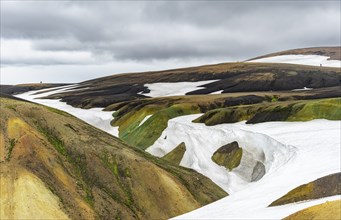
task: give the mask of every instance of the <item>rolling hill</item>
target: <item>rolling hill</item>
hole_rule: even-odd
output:
[[[91,132],[86,133],[92,144],[99,141],[95,138],[104,136],[115,142],[115,150],[132,152],[160,169],[176,182],[180,181],[176,188],[187,187],[184,193],[191,193],[196,203],[195,207],[183,208],[188,201],[179,203],[175,198],[171,198],[167,206],[175,201],[176,208],[169,207],[162,211],[156,195],[169,195],[163,191],[162,184],[158,190],[143,184],[143,188],[152,189],[152,195],[145,195],[144,200],[155,201],[152,205],[145,206],[137,202],[131,205],[128,194],[131,190],[138,199],[140,194],[132,189],[121,188],[128,175],[118,169],[116,164],[118,160],[113,154],[119,154],[124,168],[129,165],[139,170],[141,166],[135,165],[133,160],[123,153],[112,153],[107,157],[89,150],[88,155],[93,154],[100,159],[99,167],[106,166],[123,179],[113,177],[123,193],[120,205],[127,210],[122,217],[145,218],[159,216],[165,218],[181,214],[222,197],[228,193],[227,197],[194,211],[178,216],[179,219],[209,219],[264,218],[277,219],[284,218],[303,209],[329,201],[340,200],[339,184],[331,175],[339,176],[340,171],[341,69],[340,53],[341,47],[299,49],[275,53],[255,58],[244,62],[228,63],[161,71],[123,74],[118,74],[70,85],[27,92],[16,96],[27,100],[63,110],[112,135],[118,136],[120,140],[114,138],[107,134]],[[84,134],[71,138],[71,134],[78,135],[76,131],[64,133],[65,125],[59,123],[55,129],[60,132],[59,139],[75,147],[77,153],[81,148]],[[293,191],[311,200],[294,199],[294,203],[269,207],[270,204]],[[91,207],[97,217],[105,218],[109,212],[102,215],[98,213],[98,200]],[[90,187],[99,187],[99,194],[104,195],[111,192],[102,190],[98,185],[86,182],[86,190]],[[198,177],[202,178],[203,186],[199,187],[192,181]],[[321,206],[321,210],[328,210],[336,206],[334,203]],[[4,138],[8,146],[15,145],[15,140]],[[135,179],[137,185],[145,180],[142,174]],[[325,179],[333,179],[327,188],[324,187]],[[318,216],[320,208],[313,208],[313,215]],[[101,178],[108,178],[91,173],[103,184]],[[305,185],[316,187],[311,191],[307,191]],[[238,148],[229,149],[232,144],[237,142]],[[145,151],[162,159],[157,159],[143,152]],[[159,179],[152,180],[159,184],[165,183]],[[220,187],[216,186],[201,175],[207,177]],[[199,173],[184,168],[180,168],[177,165],[195,170]],[[29,124],[35,129],[39,129],[33,124]],[[146,172],[154,168],[140,170]],[[306,211],[302,211],[302,215],[307,216]],[[321,193],[330,190],[334,193]],[[45,118],[37,121],[49,121]],[[180,195],[178,191],[172,193]],[[187,183],[181,182],[184,178]]]
[[[1,97],[1,104],[1,190],[1,219],[39,218],[44,219],[112,219],[164,219],[184,213],[228,195],[207,178],[190,169],[182,168],[166,161],[151,156],[138,149],[125,145],[119,140],[81,121],[65,112],[51,108],[27,102]]]

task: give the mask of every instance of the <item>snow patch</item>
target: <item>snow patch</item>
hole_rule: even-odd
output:
[[[144,124],[144,122],[145,122],[153,115],[147,115],[140,123],[138,127]]]
[[[311,90],[314,88],[303,87],[305,88],[299,89],[294,89],[291,91],[302,91]]]
[[[218,90],[220,91],[216,91],[209,94],[222,94],[224,90]]]
[[[203,124],[192,123],[192,120],[200,116],[200,114],[179,117],[169,120],[168,126],[163,132],[159,139],[151,146],[146,151],[156,156],[161,157],[165,155],[171,151],[183,141],[186,146],[186,151],[180,163],[183,166],[194,169],[199,172],[208,177],[227,192],[232,193],[240,190],[244,188],[251,182],[256,180],[254,176],[254,169],[258,169],[256,164],[261,164],[264,168],[266,174],[273,172],[289,161],[295,155],[295,148],[291,146],[283,144],[264,134],[244,130],[236,128],[232,129],[225,128],[224,126],[207,126]],[[220,147],[236,140],[243,149],[243,155],[240,165],[231,172],[228,172],[225,168],[214,163],[211,158],[214,152]]]
[[[281,219],[293,213],[310,206],[332,200],[341,199],[341,195],[303,202],[295,203],[282,206],[268,207],[269,204],[281,197],[291,190],[297,187],[327,175],[340,172],[341,137],[340,136],[341,122],[319,119],[306,122],[270,122],[255,124],[246,124],[242,122],[230,124],[215,125],[227,130],[240,130],[261,133],[267,137],[271,137],[271,140],[275,140],[287,146],[295,146],[297,150],[295,158],[288,163],[280,163],[270,166],[276,168],[276,172],[268,172],[263,178],[256,182],[250,183],[242,190],[237,191],[222,199],[203,207],[175,218],[176,219]],[[206,139],[210,141],[215,138],[209,131],[206,135]],[[208,144],[195,146],[206,150]],[[276,150],[284,150],[279,144]],[[258,139],[260,138],[255,136],[257,142],[264,142]],[[280,161],[276,154],[274,161]],[[263,148],[273,147],[267,145]],[[249,137],[245,136],[247,142]],[[172,138],[167,136],[167,140]],[[197,154],[192,157],[198,157]]]
[[[320,63],[322,66],[333,67],[341,67],[341,61],[337,60],[327,60],[331,57],[326,56],[316,55],[279,55],[281,56],[277,56],[262,58],[248,61],[246,62],[251,62],[272,63],[279,63],[298,64],[316,66],[320,66]]]
[[[199,87],[204,87],[204,85],[218,81],[219,80],[205,80],[207,81],[189,82],[184,82],[164,83],[159,83],[145,84],[144,86],[149,87],[147,88],[151,91],[148,93],[142,93],[150,97],[159,97],[176,96],[185,95],[186,93],[198,90]]]
[[[118,137],[118,127],[112,127],[110,123],[113,118],[112,112],[103,111],[103,108],[96,108],[86,109],[76,108],[58,100],[48,99],[39,99],[39,98],[58,93],[72,91],[69,89],[76,89],[78,85],[70,85],[66,86],[55,88],[51,92],[51,88],[47,89],[32,91],[16,95],[16,97],[40,104],[58,109],[66,112],[86,122],[91,125],[100,129],[114,136]],[[45,93],[35,94],[40,92],[44,92]]]

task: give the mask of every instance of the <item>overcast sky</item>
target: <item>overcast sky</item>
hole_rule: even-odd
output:
[[[1,1],[1,84],[9,84],[39,82],[77,82],[101,76],[124,72],[155,70],[213,63],[243,60],[268,53],[295,48],[322,46],[340,46],[340,1],[289,1],[284,1],[120,1],[48,1]]]

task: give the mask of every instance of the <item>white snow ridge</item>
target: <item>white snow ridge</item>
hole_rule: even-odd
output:
[[[76,108],[63,102],[59,100],[49,99],[40,99],[41,97],[45,97],[53,94],[78,90],[77,87],[79,85],[70,85],[66,86],[44,89],[40,90],[31,91],[17,95],[15,96],[23,99],[33,102],[58,109],[66,112],[108,133],[117,137],[118,137],[118,127],[112,127],[110,123],[113,118],[112,115],[113,112],[103,111],[103,108],[96,108],[86,109]],[[40,94],[35,94],[39,92]],[[41,93],[40,92],[45,92]]]
[[[278,55],[280,56],[275,56],[262,58],[248,61],[246,62],[251,62],[272,63],[279,63],[298,64],[305,65],[318,66],[323,65],[321,66],[332,67],[341,67],[341,61],[339,60],[327,60],[331,57],[326,56],[316,55]]]
[[[208,127],[203,124],[193,123],[191,121],[201,115],[191,115],[189,116],[178,117],[168,121],[168,126],[157,141],[150,147],[146,151],[156,156],[162,157],[173,149],[183,141],[186,146],[186,151],[181,161],[180,165],[194,169],[199,172],[208,177],[227,192],[232,193],[240,190],[244,188],[250,183],[258,180],[257,174],[262,173],[267,175],[273,172],[288,162],[295,154],[296,149],[292,146],[283,144],[268,136],[263,134],[236,128],[232,129],[228,129],[221,126],[212,126]],[[211,157],[217,149],[236,140],[243,149],[243,154],[240,165],[229,173],[225,167],[220,166],[212,161]]]
[[[219,80],[205,80],[207,81],[187,82],[179,82],[163,83],[159,83],[145,84],[145,86],[151,91],[148,93],[140,93],[142,94],[151,97],[157,97],[176,96],[185,95],[186,93],[200,89],[200,87],[203,87],[203,85],[218,81]]]

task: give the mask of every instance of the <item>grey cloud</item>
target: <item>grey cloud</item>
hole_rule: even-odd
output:
[[[340,1],[189,1],[172,1],[123,2],[119,1],[109,2],[62,2],[38,2],[3,2],[1,9],[1,37],[7,39],[13,39],[17,38],[30,40],[33,44],[33,49],[47,51],[89,51],[99,60],[135,60],[140,61],[174,59],[228,58],[237,60],[246,59],[269,52],[280,50],[300,47],[336,45],[340,44]],[[59,63],[55,61],[51,64]]]

